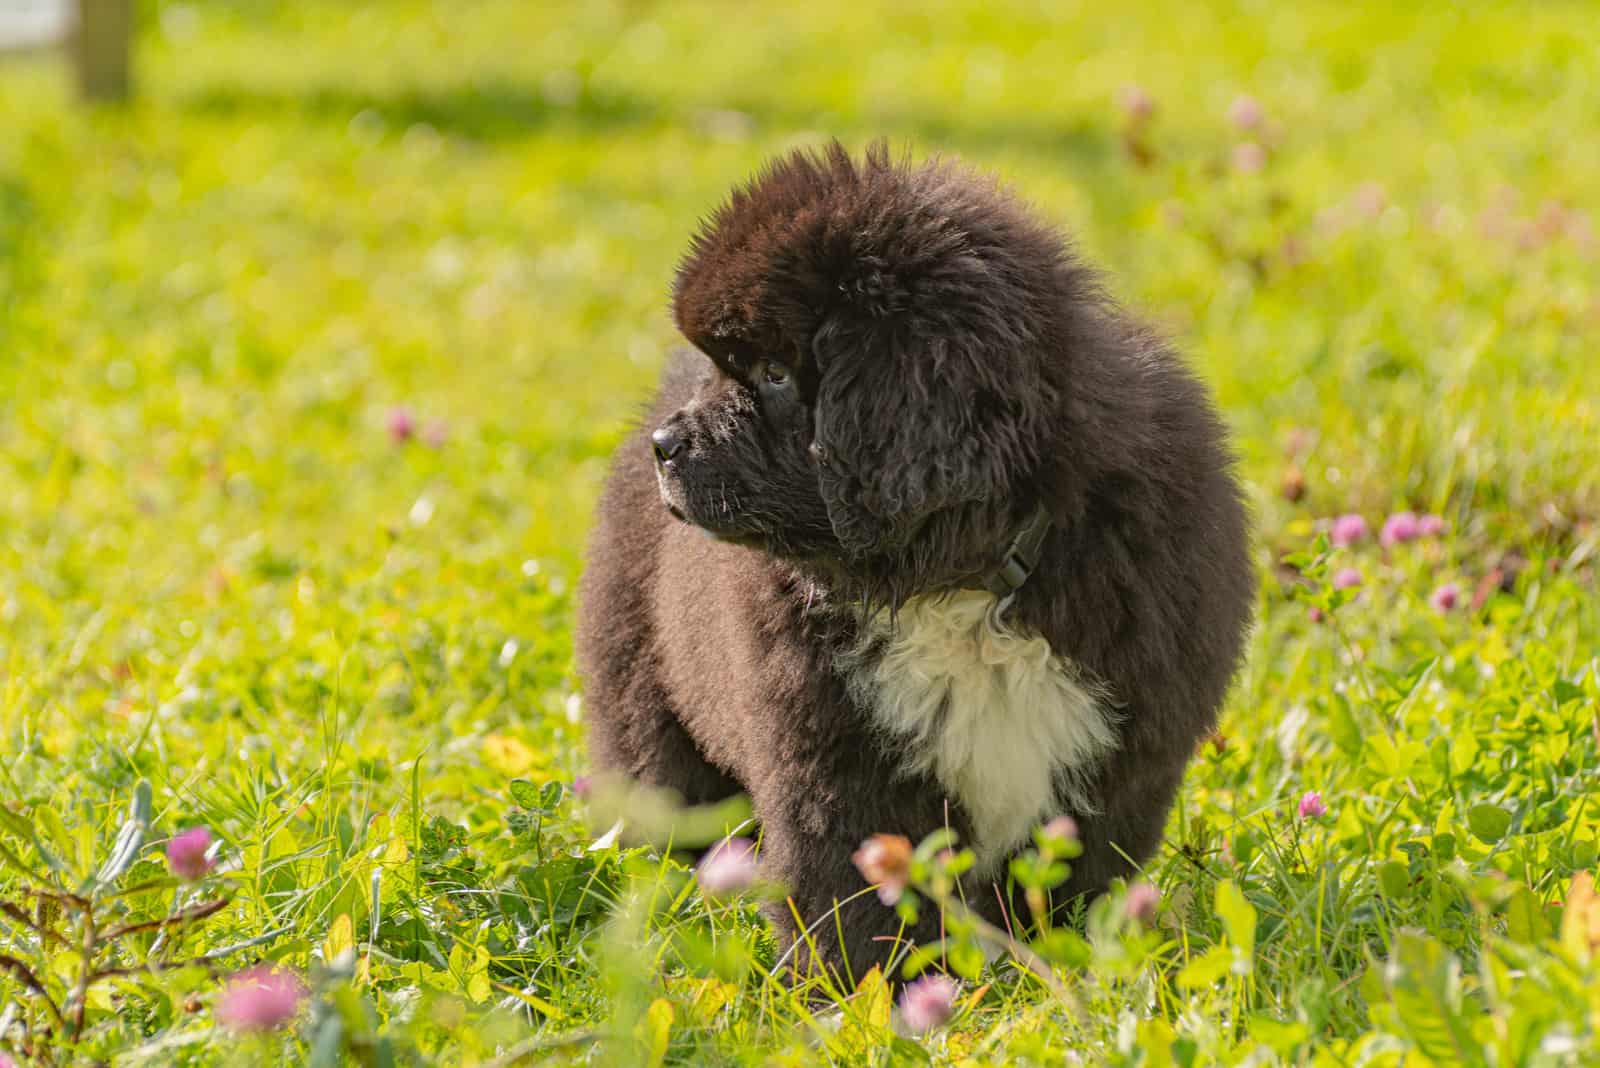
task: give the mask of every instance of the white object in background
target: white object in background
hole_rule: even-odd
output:
[[[71,0],[0,0],[0,52],[56,46],[65,41],[73,21],[73,5]]]

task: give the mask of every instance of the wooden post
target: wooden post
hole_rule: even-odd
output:
[[[133,27],[133,0],[78,0],[78,17],[72,33],[71,46],[81,93],[86,99],[100,101],[122,101],[128,97],[130,90],[131,43]]]

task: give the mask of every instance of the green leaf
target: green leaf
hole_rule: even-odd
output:
[[[329,963],[337,960],[346,952],[354,953],[355,947],[353,922],[349,913],[340,913],[332,923],[323,945],[323,960]]]
[[[308,1068],[338,1068],[343,1064],[344,1022],[339,1012],[330,1011],[321,1015],[312,1038],[311,1049],[307,1062]]]
[[[914,978],[941,959],[944,951],[944,944],[940,942],[915,945],[902,966],[902,975],[907,978]]]
[[[54,806],[46,804],[37,806],[31,811],[36,826],[44,839],[48,841],[56,857],[70,857],[75,851],[72,835],[63,821],[60,813]],[[52,860],[49,853],[44,853],[51,867],[66,872],[68,867],[59,860]],[[39,848],[41,839],[35,838],[35,847]],[[81,872],[73,872],[72,875],[81,875]]]
[[[0,860],[17,871],[21,875],[31,879],[39,878],[32,869],[13,851],[4,845],[0,843]]]
[[[1500,841],[1505,835],[1511,824],[1511,814],[1499,806],[1485,803],[1472,806],[1468,813],[1468,825],[1474,836],[1486,844],[1492,845]]]
[[[1383,775],[1389,777],[1398,777],[1403,774],[1400,755],[1394,743],[1384,733],[1376,732],[1366,736],[1366,746],[1368,753],[1368,764]]]
[[[1333,695],[1327,706],[1327,725],[1332,739],[1337,747],[1346,755],[1355,756],[1359,755],[1365,742],[1365,735],[1356,719],[1348,698],[1343,693]]]
[[[1410,888],[1410,874],[1407,864],[1392,860],[1384,863],[1378,869],[1379,884],[1385,896],[1391,899],[1400,900],[1408,896]]]
[[[1227,974],[1234,960],[1233,947],[1223,944],[1213,947],[1200,956],[1191,961],[1180,970],[1176,978],[1179,986],[1189,989],[1210,986]]]
[[[1088,966],[1093,957],[1093,947],[1084,937],[1066,927],[1054,927],[1045,933],[1033,943],[1034,950],[1051,963],[1075,969]]]
[[[1434,738],[1428,749],[1429,762],[1435,772],[1442,776],[1448,776],[1450,772],[1450,750],[1449,743],[1443,735]]]
[[[63,871],[63,866],[50,850],[46,848],[38,836],[33,823],[4,804],[0,802],[0,826],[31,844],[46,866],[55,871]],[[8,854],[7,860],[21,870],[27,870],[20,859]]]
[[[933,1064],[932,1055],[917,1042],[895,1035],[891,1037],[890,1050],[891,1054],[887,1064],[900,1065],[913,1063],[922,1064]]]
[[[1174,1062],[1171,1051],[1175,1033],[1172,1028],[1164,1019],[1147,1019],[1139,1022],[1136,1032],[1137,1044],[1143,1055],[1142,1068],[1173,1068]]]
[[[964,979],[975,983],[981,973],[984,963],[983,951],[975,943],[962,939],[949,946],[947,957],[951,969]]]
[[[31,842],[34,838],[34,832],[32,826],[26,819],[6,805],[0,803],[0,826],[14,834]]]
[[[675,1013],[673,1003],[665,998],[657,998],[650,1003],[642,1023],[647,1045],[646,1064],[649,1068],[658,1068],[665,1063]]]
[[[448,966],[449,972],[458,985],[458,989],[465,991],[467,984],[471,965],[467,957],[469,951],[465,943],[457,941],[452,948],[448,957]]]
[[[102,885],[113,883],[135,862],[143,845],[148,828],[152,809],[152,790],[148,780],[142,780],[137,784],[130,806],[129,816],[120,829],[110,856],[95,876],[95,882]]]
[[[1232,880],[1226,880],[1216,885],[1215,908],[1230,941],[1246,959],[1253,957],[1257,920],[1257,912],[1237,886]]]
[[[529,780],[517,778],[510,781],[509,792],[513,802],[525,809],[536,810],[541,807],[541,798],[539,788]]]
[[[1525,945],[1537,944],[1551,934],[1551,929],[1539,901],[1527,886],[1519,885],[1513,893],[1506,910],[1507,934],[1512,941]]]
[[[148,780],[141,779],[135,788],[134,795],[130,802],[130,808],[129,819],[138,821],[148,825],[151,820],[153,805],[153,790]]]
[[[482,1003],[488,1000],[492,993],[492,984],[489,974],[491,955],[487,948],[479,946],[475,951],[474,959],[466,987],[466,993],[473,1002]]]
[[[1431,675],[1438,662],[1437,657],[1414,663],[1408,667],[1404,675],[1391,679],[1397,691],[1396,705],[1403,703],[1414,695]]]
[[[1280,1021],[1261,1015],[1257,1015],[1250,1018],[1248,1025],[1249,1034],[1281,1055],[1286,1057],[1297,1047],[1309,1038],[1309,1030],[1306,1024],[1300,1020]]]
[[[1558,706],[1574,700],[1581,700],[1586,696],[1583,688],[1564,679],[1557,679],[1554,683],[1552,689],[1553,695]]]
[[[1460,962],[1436,940],[1418,930],[1399,930],[1386,974],[1388,992],[1402,1028],[1422,1053],[1440,1065],[1483,1066],[1484,1062],[1481,1048],[1461,1010]]]
[[[932,832],[916,844],[913,855],[914,860],[924,863],[928,863],[941,851],[948,848],[954,848],[957,842],[957,836],[954,831],[948,828],[941,828]]]
[[[1457,732],[1451,744],[1449,765],[1451,773],[1456,776],[1463,776],[1472,769],[1476,762],[1480,749],[1476,736],[1471,730]]]

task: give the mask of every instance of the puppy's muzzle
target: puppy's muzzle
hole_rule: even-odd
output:
[[[674,418],[651,433],[651,444],[656,466],[658,485],[662,501],[671,515],[678,520],[687,522],[688,518],[681,505],[682,490],[677,486],[678,476],[678,463],[686,454],[689,443],[689,436],[681,420]]]
[[[684,452],[688,444],[688,439],[681,425],[675,422],[669,422],[654,431],[651,435],[654,456],[657,463],[663,466],[669,465]]]

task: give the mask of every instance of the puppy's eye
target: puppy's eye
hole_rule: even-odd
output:
[[[765,364],[762,374],[763,379],[766,384],[773,387],[781,387],[787,385],[791,379],[791,372],[784,364],[770,361]]]

